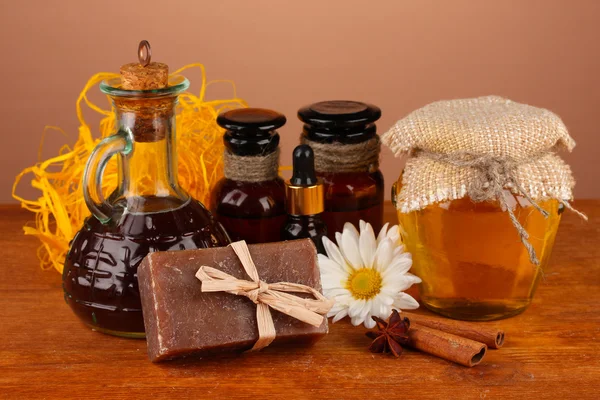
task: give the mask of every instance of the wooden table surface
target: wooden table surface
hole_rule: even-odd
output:
[[[32,216],[14,206],[0,206],[0,376],[0,398],[19,399],[47,398],[112,399],[242,398],[303,399],[415,399],[419,398],[446,399],[548,398],[559,399],[600,398],[600,201],[577,201],[576,206],[589,215],[590,221],[585,223],[571,213],[565,213],[557,238],[551,263],[540,285],[533,303],[525,313],[496,323],[506,330],[506,344],[501,350],[491,350],[480,365],[469,369],[420,353],[407,350],[400,359],[368,352],[369,341],[364,335],[365,330],[343,321],[330,326],[330,334],[311,348],[282,349],[268,348],[259,353],[157,364],[148,362],[145,342],[108,336],[89,330],[80,323],[63,300],[60,275],[55,271],[41,271],[36,258],[37,239],[23,236],[21,227]],[[396,221],[390,204],[386,204],[386,220]]]

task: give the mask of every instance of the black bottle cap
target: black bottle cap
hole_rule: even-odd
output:
[[[298,112],[299,119],[307,124],[327,127],[332,128],[337,127],[344,128],[354,126],[365,126],[378,120],[381,116],[381,111],[377,106],[355,101],[336,100],[332,101],[326,101],[320,102],[301,108]]]
[[[304,144],[296,147],[293,153],[293,174],[291,179],[286,182],[286,208],[289,215],[315,215],[324,212],[324,197],[323,182],[316,177],[314,163],[314,153],[312,149],[309,145]]]
[[[275,151],[279,144],[279,135],[275,130],[286,124],[286,117],[282,114],[272,110],[257,108],[245,108],[227,111],[217,117],[217,124],[227,130],[224,136],[224,144],[232,153],[242,156],[249,156],[266,155]]]
[[[381,117],[381,110],[377,107],[373,105],[355,101],[336,100],[319,102],[302,108],[298,111],[298,118],[305,123],[304,132],[311,140],[327,143],[338,141],[344,143],[356,143],[367,140],[375,136],[376,132],[375,122]]]
[[[307,145],[299,145],[294,149],[293,156],[293,174],[290,183],[295,186],[314,186],[317,182],[314,164],[314,153],[311,147]]]

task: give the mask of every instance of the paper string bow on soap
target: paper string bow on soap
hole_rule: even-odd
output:
[[[195,275],[202,283],[201,292],[224,292],[247,297],[257,305],[257,321],[259,338],[250,351],[260,350],[272,343],[276,336],[275,328],[269,307],[313,326],[319,327],[323,322],[324,317],[334,304],[315,289],[305,285],[287,282],[269,283],[260,280],[257,270],[245,241],[238,241],[230,245],[238,257],[251,280],[242,280],[212,267],[206,266],[201,266]],[[298,297],[288,292],[305,293],[312,295],[314,299]]]
[[[259,338],[259,322],[262,338],[271,315],[276,331],[275,343],[292,343],[299,346],[312,345],[328,333],[328,325],[324,316],[330,305],[320,293],[321,283],[315,246],[309,238],[290,241],[248,245],[246,250],[239,250],[243,244],[221,247],[150,253],[138,267],[138,279],[144,317],[148,355],[151,362],[160,362],[185,357],[201,357],[224,353],[239,352],[253,347]],[[258,271],[247,274],[243,269],[253,268],[247,261],[243,267],[239,257],[248,258],[248,250]],[[203,268],[200,275],[206,282],[199,280],[196,275],[202,265],[217,269]],[[250,299],[265,305],[258,307]],[[265,345],[263,339],[255,348]],[[267,304],[280,311],[269,310]]]

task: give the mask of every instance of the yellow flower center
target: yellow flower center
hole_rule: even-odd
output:
[[[349,277],[346,286],[354,298],[367,300],[375,297],[380,293],[382,285],[382,279],[380,273],[374,269],[370,268],[362,268],[354,271]]]

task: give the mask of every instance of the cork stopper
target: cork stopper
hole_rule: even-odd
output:
[[[133,98],[114,96],[114,102],[122,117],[120,123],[130,128],[136,142],[154,142],[163,140],[172,129],[171,119],[174,112],[175,96],[154,97],[150,94],[146,96],[134,97]],[[151,49],[149,43],[145,40],[139,43],[138,53],[139,63],[131,63],[123,65],[120,70],[121,74],[121,89],[128,90],[143,90],[162,89],[168,87],[168,65],[151,61]]]
[[[148,90],[165,88],[168,84],[168,65],[156,62],[151,62],[151,49],[149,43],[144,40],[139,43],[138,53],[139,63],[131,63],[123,65],[120,69],[122,89],[129,90]]]

